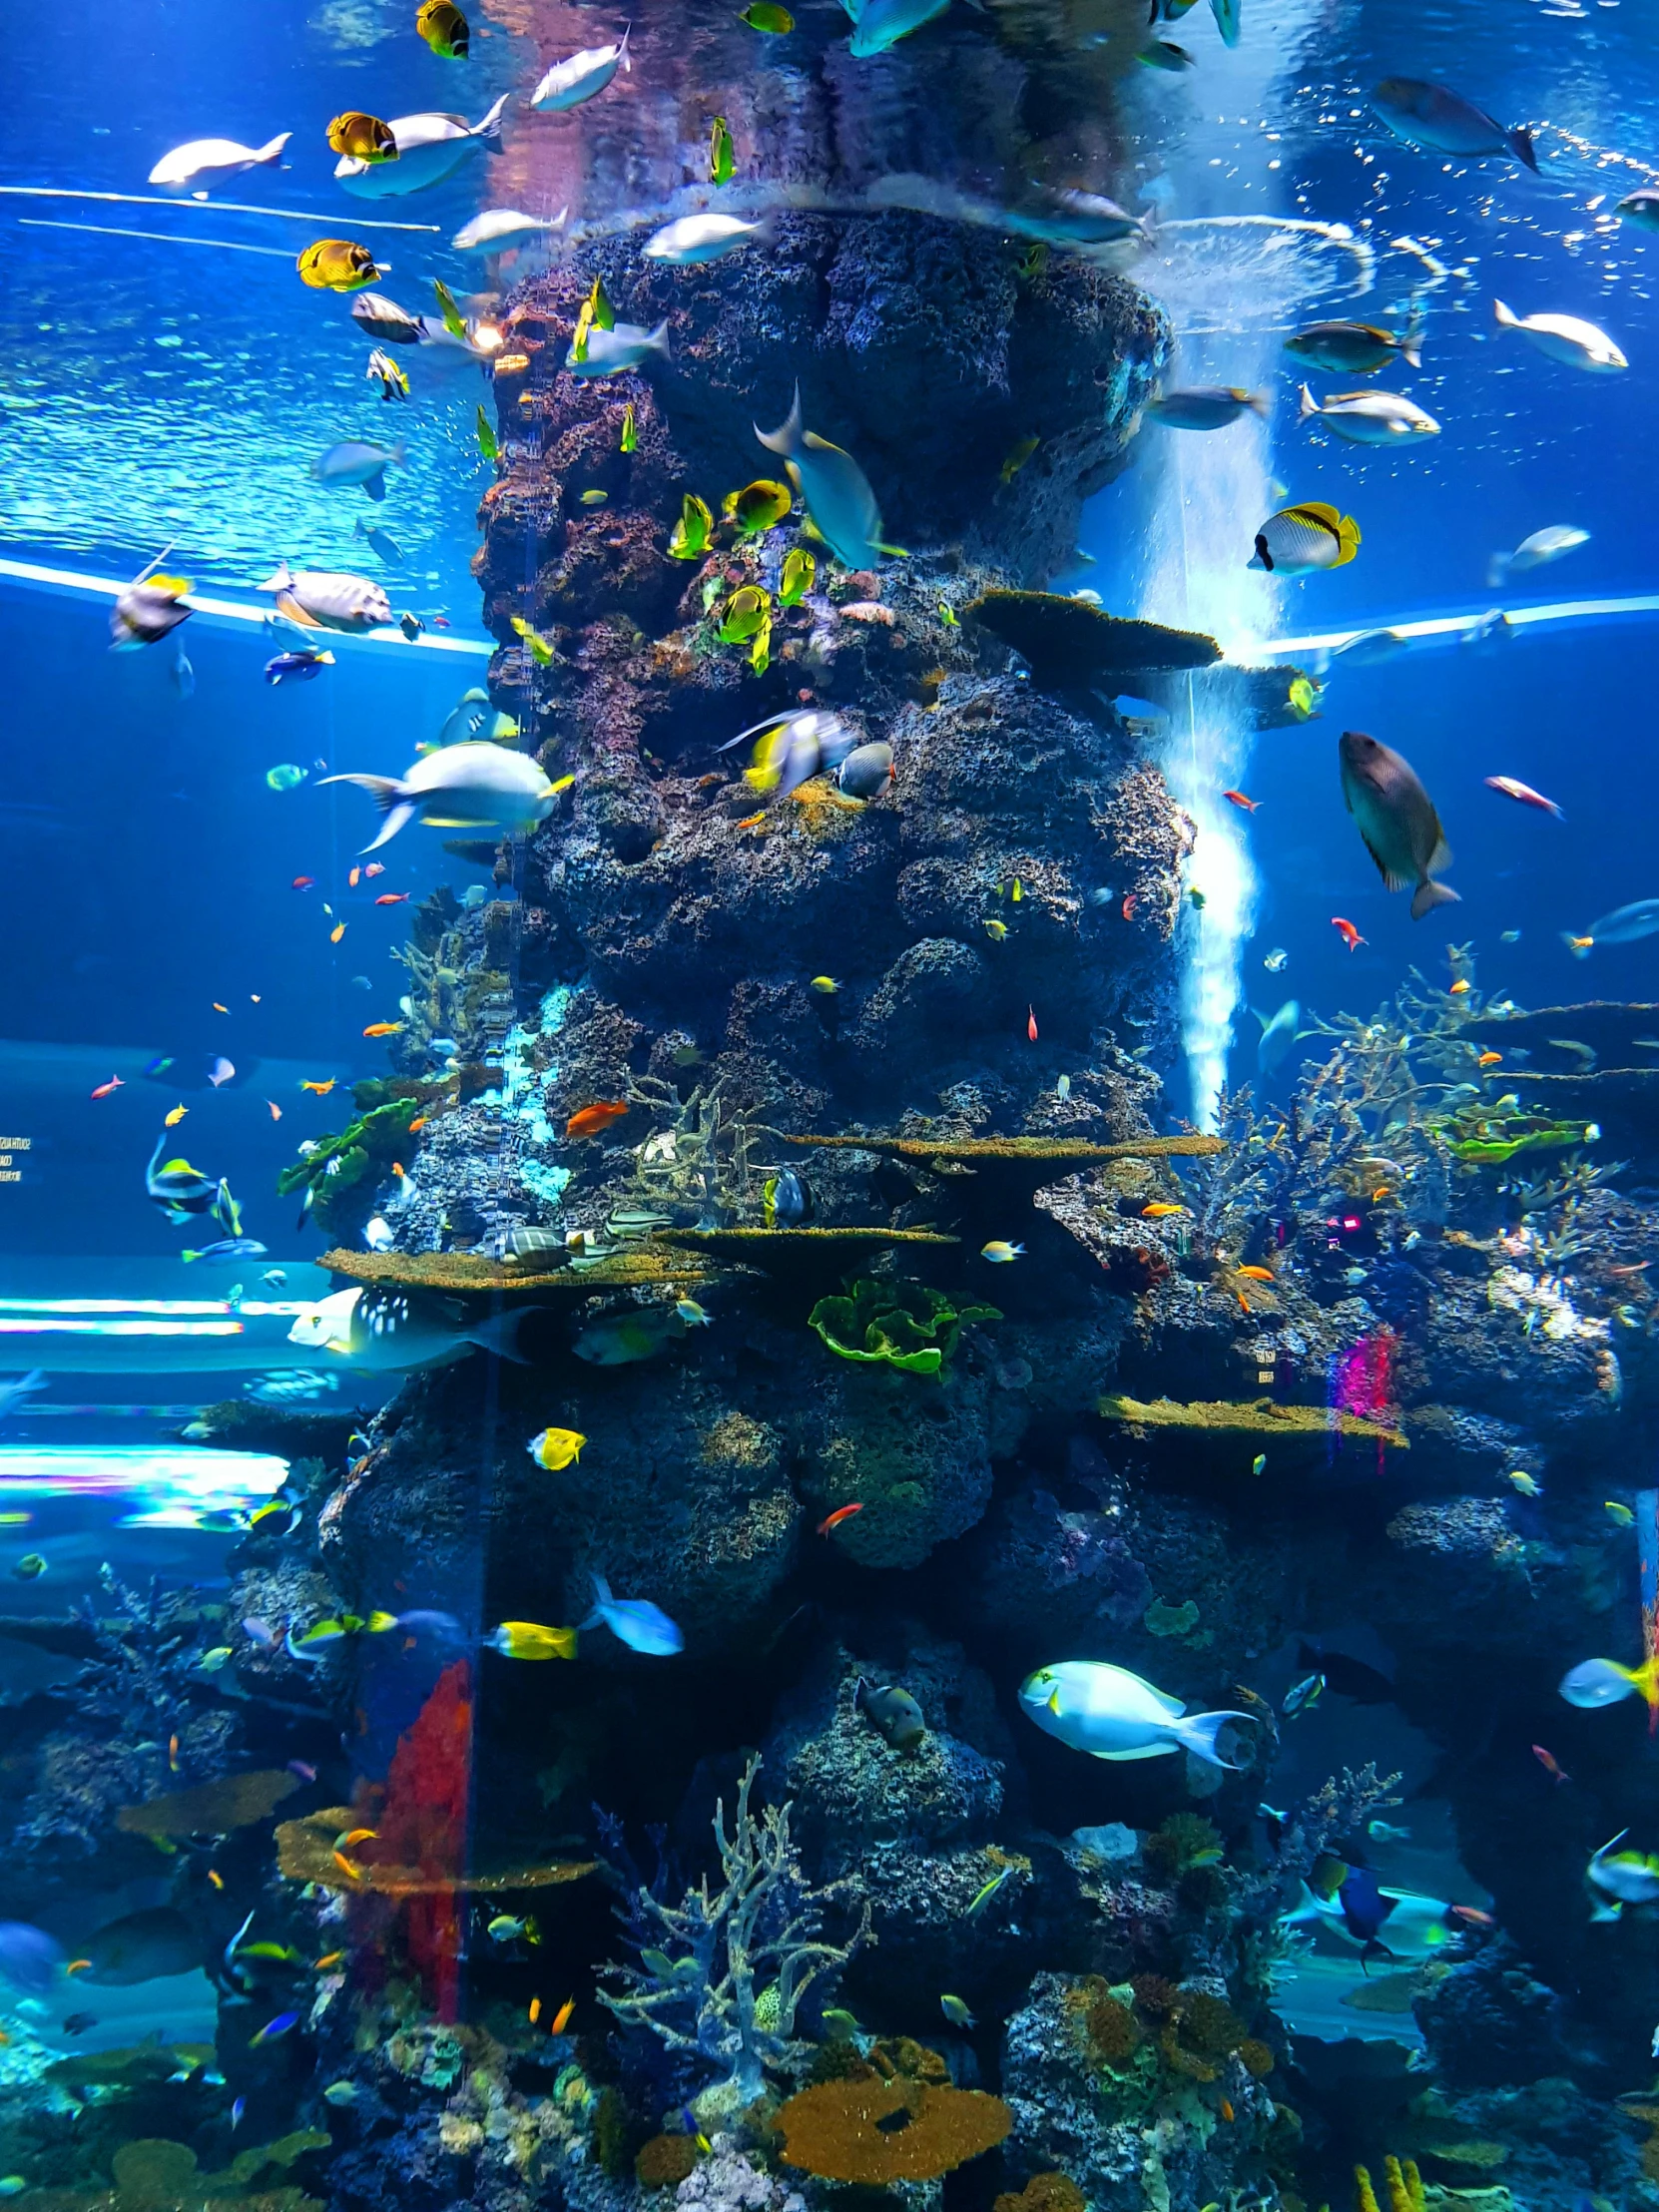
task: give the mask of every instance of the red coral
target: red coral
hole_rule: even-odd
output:
[[[1101,1262],[1110,1289],[1126,1297],[1137,1297],[1158,1287],[1172,1277],[1172,1265],[1167,1255],[1150,1247],[1132,1247],[1114,1244],[1109,1247]]]
[[[459,1659],[444,1670],[412,1726],[401,1736],[390,1763],[374,1852],[375,1860],[416,1869],[427,1879],[460,1878],[465,1870],[470,1798],[473,1707],[469,1664]],[[462,1927],[456,1892],[441,1891],[409,1898],[402,1905],[404,1946],[410,1963],[421,1971],[441,2022],[452,2022],[457,2016]]]

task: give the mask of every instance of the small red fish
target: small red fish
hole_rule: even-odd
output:
[[[171,1772],[177,1773],[181,1771],[180,1750],[179,1737],[175,1734],[169,1738],[168,1752],[169,1764]]]
[[[1220,2116],[1224,2122],[1231,2123],[1235,2120],[1235,2110],[1229,2099],[1224,2098],[1221,2102],[1219,2108]]]
[[[357,887],[362,877],[362,869],[354,864],[349,871],[347,876],[348,887],[353,888]]]
[[[1564,819],[1564,811],[1560,806],[1516,779],[1498,776],[1484,778],[1485,786],[1518,803],[1550,814],[1558,820]]]
[[[1560,1767],[1553,1755],[1544,1747],[1534,1744],[1531,1748],[1533,1755],[1539,1762],[1546,1772],[1557,1785],[1569,1782],[1570,1778]]]
[[[374,899],[375,906],[386,906],[407,901],[412,894],[406,893],[397,894],[388,893],[379,895]]]
[[[1465,1906],[1455,1905],[1447,1909],[1447,1918],[1461,1923],[1467,1926],[1490,1930],[1497,1926],[1493,1915],[1482,1910]]]
[[[434,615],[430,617],[431,627],[447,630],[451,627],[450,619],[442,615]]]
[[[107,1082],[98,1086],[91,1091],[90,1096],[93,1100],[102,1099],[112,1094],[114,1090],[120,1087],[125,1087],[124,1080],[113,1074]]]
[[[1127,922],[1133,918],[1138,902],[1138,893],[1132,893],[1125,896],[1121,906],[1121,918]]]
[[[1341,934],[1348,949],[1352,952],[1367,941],[1353,922],[1343,917],[1333,916],[1331,920],[1332,924]]]
[[[266,1102],[272,1117],[274,1121],[279,1121],[282,1117],[280,1108],[276,1101],[268,1099]]]
[[[1225,790],[1222,796],[1242,811],[1253,814],[1258,808],[1259,804],[1238,790]]]
[[[597,1135],[617,1120],[624,1117],[630,1110],[626,1101],[599,1101],[583,1107],[570,1116],[567,1122],[566,1136],[568,1141],[582,1141]]]
[[[1033,1009],[1028,1006],[1027,1038],[1032,1044],[1038,1041],[1039,1032]]]
[[[828,1537],[833,1529],[863,1509],[862,1501],[855,1501],[842,1506],[833,1511],[817,1527],[816,1534],[821,1537]]]
[[[371,880],[386,871],[383,863],[371,862],[366,863],[362,871],[365,880]]]
[[[291,881],[291,888],[302,891],[315,887],[315,878],[304,874],[294,877]]]

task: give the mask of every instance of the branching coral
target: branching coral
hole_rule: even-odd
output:
[[[608,1964],[599,1970],[619,1986],[600,1999],[621,2022],[649,2029],[672,2051],[699,2058],[723,2072],[736,2099],[746,2105],[762,2095],[767,2070],[804,2066],[811,2052],[794,2034],[799,2006],[812,1985],[838,1972],[870,1935],[870,1910],[852,1877],[813,1890],[806,1882],[791,1834],[789,1804],[755,1813],[752,1802],[760,1760],[752,1758],[742,1778],[730,1834],[722,1799],[713,1821],[722,1879],[712,1891],[707,1877],[672,1906],[639,1884],[630,1898],[628,1920],[638,1964]],[[823,1939],[825,1909],[856,1900],[860,1908],[858,1924],[842,1945]]]
[[[630,1190],[643,1201],[668,1210],[697,1208],[698,1226],[716,1228],[736,1217],[760,1218],[766,1171],[755,1156],[765,1128],[751,1109],[733,1107],[725,1098],[723,1078],[697,1088],[684,1100],[674,1085],[653,1075],[629,1076],[626,1095],[631,1103],[657,1116],[657,1125],[635,1154]]]

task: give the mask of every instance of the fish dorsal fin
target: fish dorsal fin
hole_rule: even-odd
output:
[[[803,436],[802,443],[815,450],[837,455],[844,458],[850,458],[844,449],[811,431],[806,431]]]
[[[1185,1710],[1185,1701],[1162,1691],[1144,1678],[1123,1667],[1117,1671],[1149,1695],[1171,1719],[1181,1717]]]
[[[1343,519],[1338,508],[1326,502],[1301,502],[1289,510],[1293,515],[1311,520],[1330,529],[1335,534],[1340,534],[1340,527]]]

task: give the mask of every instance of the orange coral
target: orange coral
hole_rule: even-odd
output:
[[[999,2194],[994,2201],[993,2212],[1085,2212],[1086,2201],[1080,2187],[1062,2172],[1051,2171],[1034,2175],[1020,2192]]]
[[[1109,1994],[1101,1994],[1091,2002],[1085,2015],[1085,2027],[1092,2050],[1107,2065],[1118,2067],[1128,2062],[1141,2043],[1141,2031],[1130,2008]]]
[[[634,2165],[636,2180],[644,2188],[662,2188],[676,2186],[690,2175],[697,2163],[696,2139],[688,2134],[658,2134],[649,2139],[636,2154]]]
[[[824,2179],[880,2187],[902,2180],[932,2180],[996,2146],[1012,2130],[1013,2114],[1001,2099],[986,2093],[936,2086],[902,2075],[886,2080],[847,2079],[818,2084],[797,2094],[780,2108],[775,2122],[785,2135],[783,2160]]]

